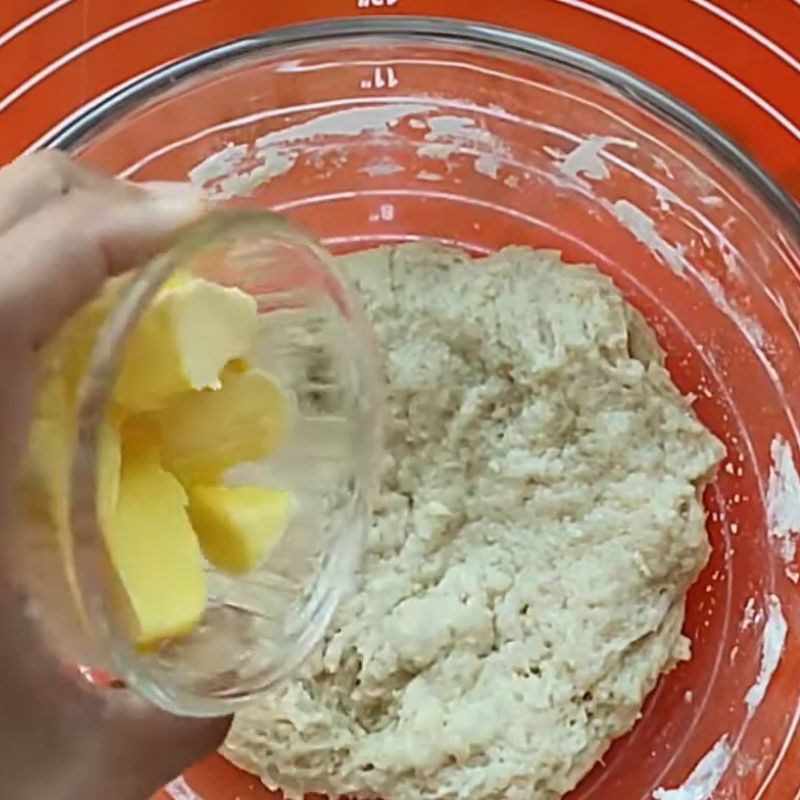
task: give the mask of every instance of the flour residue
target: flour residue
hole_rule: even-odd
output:
[[[625,227],[661,261],[676,273],[680,275],[684,272],[686,265],[686,260],[683,246],[670,244],[656,231],[655,222],[651,217],[634,204],[626,200],[617,200],[610,209],[620,223]]]
[[[729,744],[727,734],[719,739],[711,749],[699,762],[683,784],[673,789],[659,788],[654,791],[652,795],[653,800],[709,800],[731,762],[732,750]]]
[[[466,140],[476,142],[481,141],[491,144],[494,138],[490,132],[480,127],[473,118],[453,115],[440,115],[435,117],[429,117],[425,121],[429,131],[425,136],[426,141],[434,141],[442,139]]]
[[[686,248],[682,245],[669,243],[657,232],[655,220],[640,208],[627,200],[616,200],[609,208],[619,222],[625,227],[663,263],[679,276],[683,276],[690,266],[686,256]],[[721,282],[714,276],[704,271],[691,269],[691,274],[703,286],[716,307],[736,325],[756,348],[763,348],[766,338],[764,330],[757,321],[739,309],[731,300]],[[669,190],[656,191],[660,205],[667,207],[677,199]],[[728,250],[727,266],[735,262],[735,255]],[[800,508],[797,509],[798,521],[800,521]],[[800,497],[800,483],[798,483],[798,497]]]
[[[562,174],[579,181],[584,177],[594,180],[607,179],[610,175],[608,168],[603,157],[605,148],[611,145],[623,146],[633,150],[638,146],[635,142],[617,137],[592,135],[581,141],[569,154],[560,154],[561,162],[557,165]]]
[[[760,348],[764,345],[766,336],[762,327],[757,321],[740,310],[729,299],[723,286],[717,278],[705,272],[698,272],[696,277],[705,288],[717,308],[721,311],[739,327],[742,332],[746,333],[751,342]]]
[[[341,136],[354,137],[365,133],[384,134],[406,116],[430,111],[432,107],[419,104],[392,104],[383,105],[361,106],[318,116],[305,122],[269,133],[256,139],[255,146],[259,149],[327,136]]]
[[[660,183],[656,183],[654,187],[655,194],[659,209],[663,212],[667,212],[671,209],[673,205],[681,205],[680,199],[672,190]],[[705,237],[701,230],[697,232],[701,237]]]
[[[166,794],[174,800],[203,800],[188,784],[182,777],[178,777],[165,787]]]
[[[752,627],[761,621],[761,613],[757,606],[756,600],[753,596],[749,597],[745,607],[741,627],[743,631]]]
[[[493,179],[498,177],[500,163],[498,157],[494,154],[487,153],[479,156],[475,162],[475,169],[477,172]]]
[[[779,434],[773,438],[770,449],[771,460],[766,501],[768,535],[775,543],[785,563],[789,566],[795,559],[797,548],[797,537],[800,532],[800,480],[791,445]]]
[[[257,187],[266,183],[275,178],[287,173],[296,163],[298,156],[295,152],[275,150],[263,152],[263,163],[242,174],[233,173],[224,177],[218,182],[217,191],[221,197],[242,197],[249,196]]]
[[[405,119],[412,130],[425,131],[416,152],[419,157],[446,160],[455,155],[467,155],[474,158],[474,170],[493,179],[498,179],[503,160],[509,152],[505,144],[471,117],[436,113],[436,107],[418,102],[362,105],[315,116],[311,119],[270,132],[258,138],[251,144],[228,144],[217,152],[211,154],[189,172],[191,182],[204,188],[216,199],[249,195],[259,186],[291,171],[301,158],[310,159],[315,168],[334,170],[342,167],[348,155],[342,151],[341,139],[368,136],[372,139],[392,136],[392,129]],[[402,172],[405,168],[386,156],[361,168],[361,172],[373,178]]]
[[[507,146],[488,130],[480,126],[474,118],[452,115],[439,115],[425,117],[424,122],[429,130],[424,137],[424,143],[417,148],[417,156],[446,160],[456,154],[464,153],[475,156],[474,167],[477,173],[497,180],[503,159],[509,152]]]
[[[221,150],[212,154],[190,170],[188,176],[190,181],[196,185],[205,185],[218,179],[226,177],[234,173],[238,164],[246,157],[248,149],[244,144],[234,145],[230,142]]]
[[[771,594],[768,599],[767,619],[763,630],[761,665],[758,677],[746,694],[745,701],[750,715],[754,712],[763,700],[773,675],[779,664],[783,652],[788,630],[787,623],[782,611],[779,599]]]
[[[671,181],[675,179],[674,175],[666,161],[661,157],[657,155],[652,155],[652,161],[655,167],[668,177]]]
[[[720,233],[718,237],[718,248],[725,264],[730,273],[741,280],[743,279],[741,266],[742,258],[741,254],[724,234]]]
[[[420,146],[417,150],[417,155],[421,157],[445,160],[454,154],[458,149],[458,145],[454,143],[446,143],[430,142]]]
[[[393,160],[389,158],[383,158],[369,164],[361,169],[360,171],[370,177],[376,177],[392,175],[404,172],[404,167]]]
[[[356,137],[364,135],[385,136],[404,118],[428,113],[433,110],[432,106],[414,103],[363,105],[316,116],[312,119],[270,132],[256,139],[252,145],[227,145],[224,149],[212,154],[190,171],[189,178],[194,184],[202,186],[218,199],[249,194],[258,186],[290,171],[311,143],[345,137]]]

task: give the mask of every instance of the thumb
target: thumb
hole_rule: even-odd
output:
[[[28,343],[37,348],[47,341],[76,310],[98,292],[105,280],[137,265],[168,245],[180,228],[202,214],[204,208],[202,195],[189,185],[164,183],[131,187],[131,191],[115,193],[110,192],[76,191],[59,203],[46,206],[22,220],[0,237],[0,257],[5,264],[0,279],[0,310],[4,325],[10,323],[25,331]]]

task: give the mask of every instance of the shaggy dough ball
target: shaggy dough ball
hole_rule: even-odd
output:
[[[466,254],[425,244],[362,252],[346,258],[347,269],[360,288],[383,350],[390,414],[382,489],[358,593],[342,609],[323,647],[298,677],[240,713],[224,752],[235,762],[296,798],[309,791],[393,800],[553,800],[574,787],[616,737],[630,729],[658,676],[690,654],[681,632],[686,594],[710,552],[699,494],[724,452],[719,442],[701,425],[666,373],[654,335],[609,280],[590,267],[564,267],[556,253],[514,246],[474,264]]]

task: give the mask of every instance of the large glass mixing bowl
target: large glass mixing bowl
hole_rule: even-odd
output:
[[[690,596],[686,630],[693,643],[694,657],[658,683],[634,732],[620,740],[576,791],[575,798],[788,800],[798,792],[800,777],[790,766],[799,756],[800,595],[794,537],[800,526],[799,430],[800,396],[795,372],[800,346],[800,211],[743,152],[683,105],[609,64],[545,40],[484,26],[415,18],[320,23],[249,38],[173,64],[104,100],[50,141],[113,173],[137,179],[193,179],[219,196],[270,207],[302,222],[335,251],[430,237],[483,253],[513,242],[560,249],[569,261],[592,261],[615,280],[652,323],[668,355],[668,365],[681,390],[695,394],[697,414],[726,444],[729,456],[705,498],[714,555]],[[269,796],[228,778],[196,786],[210,800]]]

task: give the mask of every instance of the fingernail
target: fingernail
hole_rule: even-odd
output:
[[[159,181],[139,184],[147,193],[146,201],[152,212],[160,216],[164,224],[178,226],[188,223],[202,215],[207,209],[208,204],[207,199],[203,191],[188,183]]]

